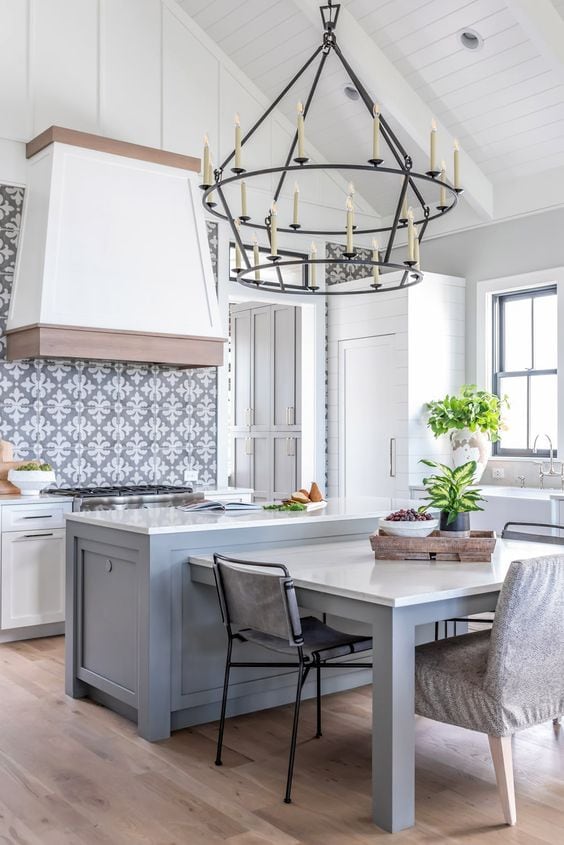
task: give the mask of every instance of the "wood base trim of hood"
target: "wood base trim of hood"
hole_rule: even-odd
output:
[[[7,330],[7,361],[31,358],[58,358],[166,364],[186,368],[223,366],[225,338],[210,338],[119,330],[35,324]]]

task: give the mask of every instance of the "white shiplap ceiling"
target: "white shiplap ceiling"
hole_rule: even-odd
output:
[[[542,39],[522,16],[536,6],[528,0],[341,0],[342,6],[371,41],[374,51],[382,52],[443,127],[455,137],[495,190],[503,184],[564,166],[564,66],[555,65],[554,53],[543,49]],[[307,0],[179,0],[181,6],[258,87],[271,99],[320,42],[321,26],[306,12]],[[363,161],[369,156],[370,122],[364,106],[346,99],[342,91],[348,79],[334,55],[330,55],[307,126],[308,137],[328,160],[339,160],[345,148],[349,159]],[[392,119],[392,124],[414,157],[416,168],[426,169],[424,148],[414,146],[401,121]],[[386,78],[365,81],[371,94],[385,106],[394,95]],[[467,27],[476,30],[484,40],[480,51],[468,51],[459,44],[458,33]],[[564,0],[540,0],[536,1],[539,16],[549,7],[564,34]],[[306,94],[305,84],[290,95],[280,108],[293,121],[296,100]],[[379,212],[386,213],[370,187],[360,189]],[[348,44],[343,48],[355,68],[355,54]],[[440,150],[441,157],[450,157],[450,148]]]

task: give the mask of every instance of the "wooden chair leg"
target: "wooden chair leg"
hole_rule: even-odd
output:
[[[516,825],[516,811],[512,752],[512,736],[499,737],[495,736],[488,736],[491,754],[495,772],[497,785],[505,820],[508,825]]]

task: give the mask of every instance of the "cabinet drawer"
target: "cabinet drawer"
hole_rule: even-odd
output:
[[[51,529],[64,528],[65,524],[64,513],[70,511],[73,505],[64,503],[43,504],[4,506],[1,510],[2,532],[42,529]]]

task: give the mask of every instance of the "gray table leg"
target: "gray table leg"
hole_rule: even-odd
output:
[[[396,832],[414,825],[414,783],[415,779],[414,762],[415,739],[414,698],[414,662],[415,628],[407,614],[402,614],[402,608],[378,607],[373,624],[374,647],[373,654],[373,718],[372,753],[373,820],[378,826],[389,832]]]

